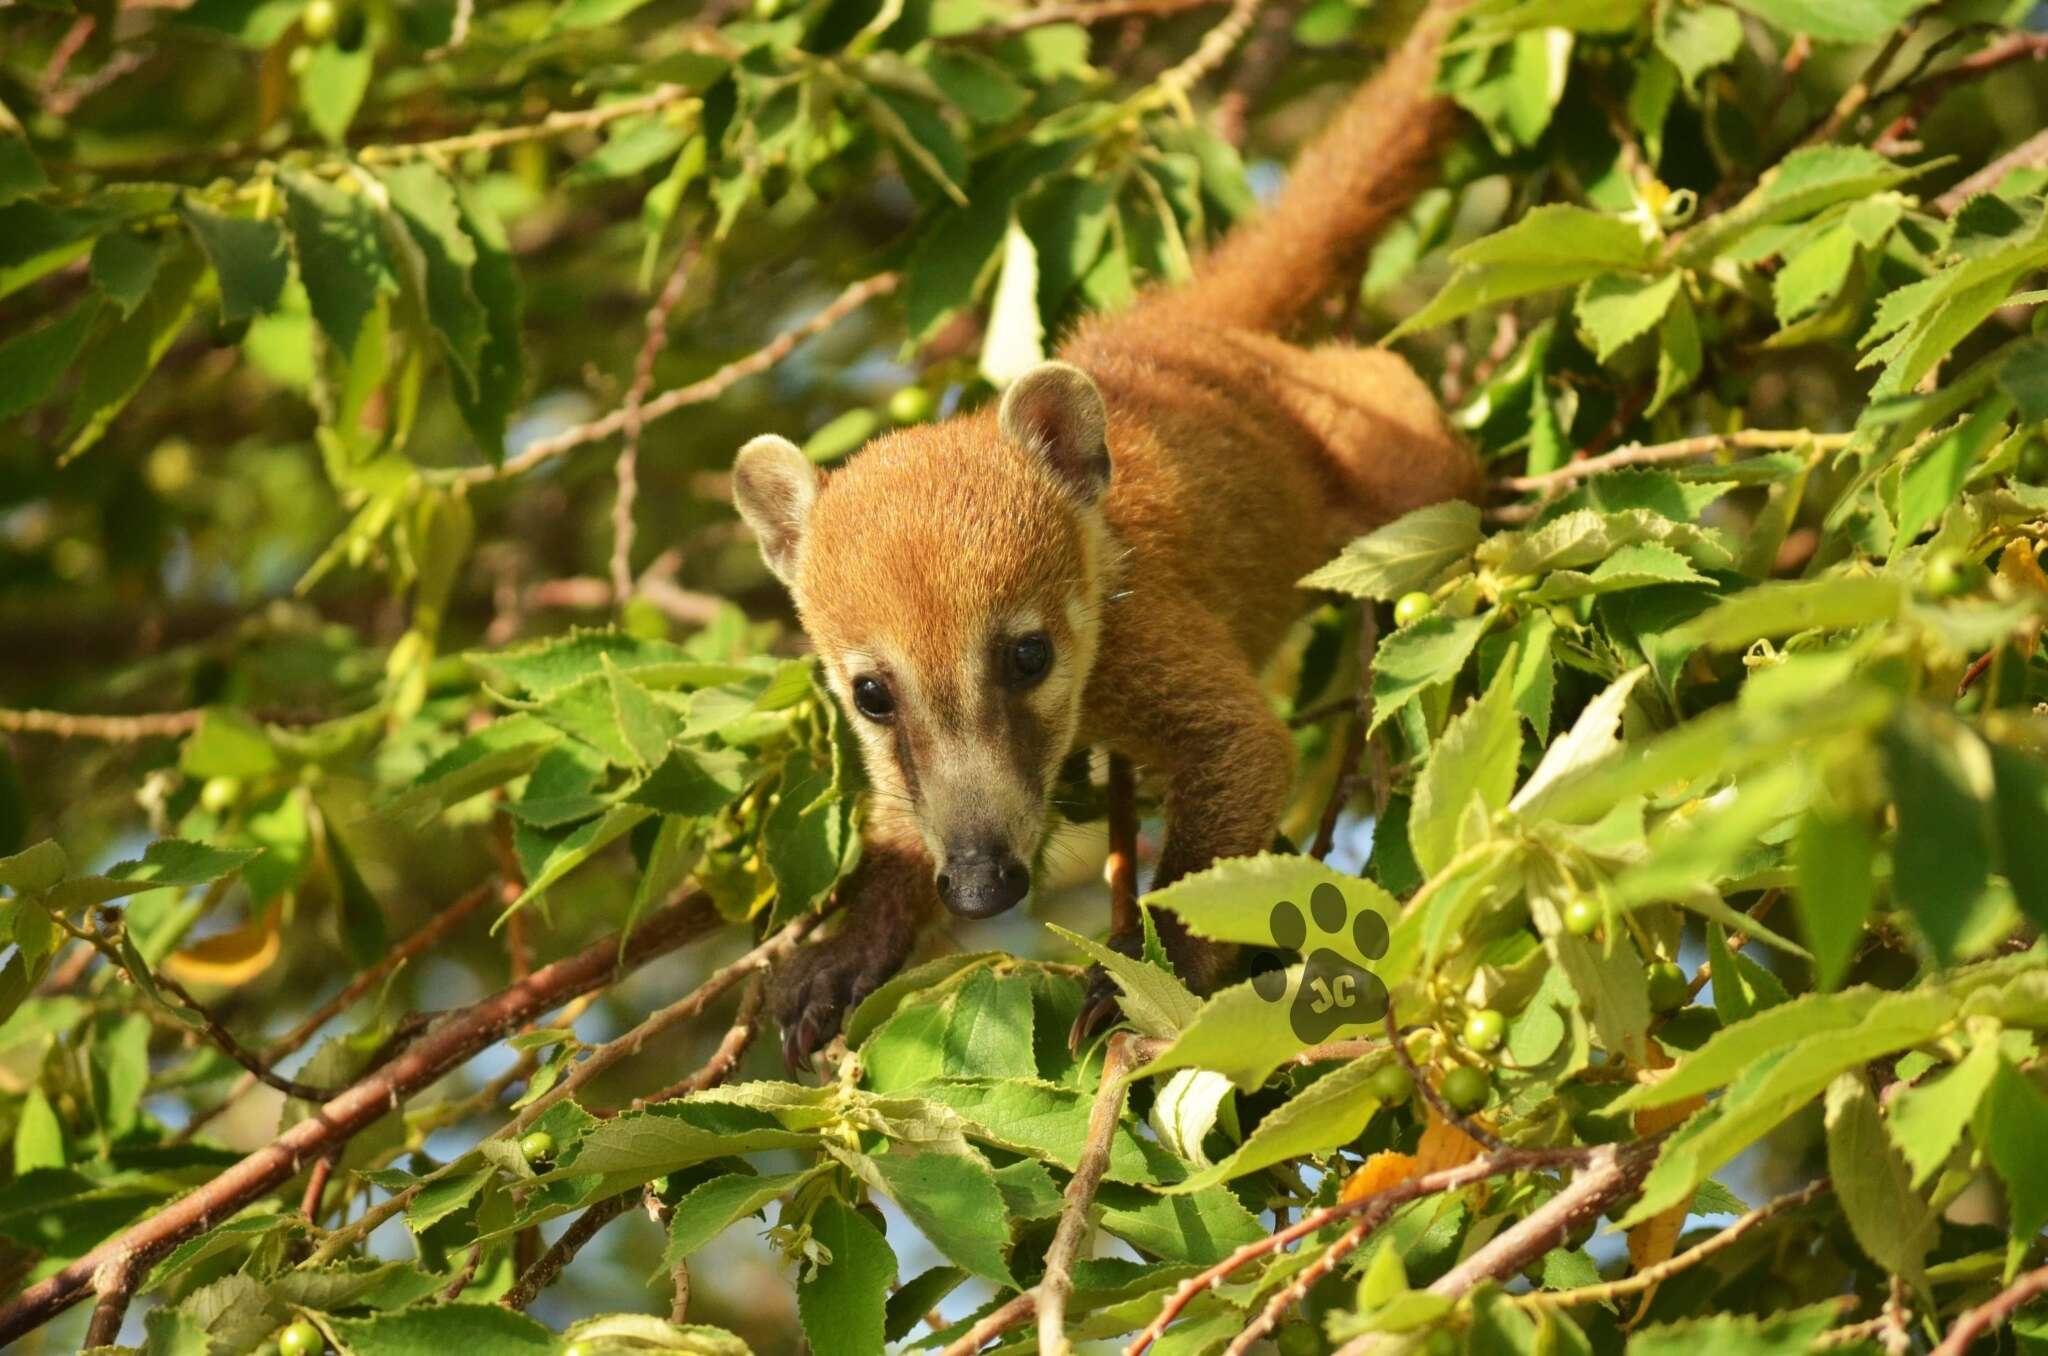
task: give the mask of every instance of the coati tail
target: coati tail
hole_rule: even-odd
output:
[[[1189,284],[1151,298],[1139,308],[1152,320],[1168,315],[1213,325],[1280,331],[1355,273],[1369,244],[1435,179],[1440,152],[1458,126],[1455,104],[1432,90],[1438,47],[1461,0],[1430,0],[1406,39],[1296,158],[1281,195],[1263,214],[1236,229],[1199,264]]]

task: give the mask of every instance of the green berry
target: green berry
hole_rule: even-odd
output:
[[[1413,1080],[1404,1067],[1397,1063],[1388,1063],[1379,1068],[1370,1079],[1370,1092],[1382,1103],[1394,1105],[1406,1102],[1413,1090]]]
[[[1938,598],[1956,597],[1967,592],[1975,585],[1976,564],[1961,552],[1951,549],[1944,549],[1932,553],[1927,557],[1922,578],[1923,586],[1928,595]]]
[[[1490,1052],[1499,1046],[1504,1036],[1504,1016],[1494,1009],[1482,1009],[1471,1012],[1466,1019],[1462,1032],[1464,1044],[1470,1049],[1482,1053]]]
[[[1599,927],[1602,921],[1602,911],[1594,900],[1584,897],[1576,897],[1569,902],[1564,911],[1564,926],[1571,935],[1581,937],[1591,936]]]
[[[316,1356],[325,1351],[325,1340],[318,1328],[308,1320],[300,1318],[285,1327],[277,1338],[280,1356]]]
[[[202,786],[199,799],[202,807],[214,815],[221,815],[233,808],[242,795],[242,784],[239,779],[231,776],[215,776],[207,780]]]
[[[1464,1065],[1456,1065],[1443,1076],[1439,1091],[1445,1101],[1455,1110],[1461,1113],[1476,1111],[1485,1104],[1490,1093],[1490,1079],[1478,1070]]]
[[[336,0],[310,0],[301,15],[301,29],[307,41],[315,44],[325,42],[333,36],[337,28],[340,15]]]
[[[1404,595],[1395,603],[1394,616],[1396,627],[1406,627],[1433,614],[1436,606],[1434,599],[1429,594],[1418,591]]]
[[[1691,999],[1690,985],[1684,973],[1676,964],[1669,961],[1658,961],[1650,967],[1647,976],[1649,1000],[1654,1011],[1661,1013],[1673,1012],[1685,1006]]]
[[[887,408],[889,418],[899,424],[918,423],[930,418],[935,408],[935,402],[931,393],[923,387],[914,385],[901,388],[890,397]]]
[[[530,1165],[540,1167],[552,1161],[557,1147],[552,1135],[545,1131],[535,1130],[520,1139],[518,1146],[522,1155]]]

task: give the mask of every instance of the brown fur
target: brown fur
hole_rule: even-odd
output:
[[[1437,0],[1406,44],[1302,155],[1277,206],[1222,244],[1183,289],[1152,293],[1127,312],[1090,319],[1059,350],[1063,360],[1019,379],[1001,408],[888,435],[827,477],[781,439],[758,439],[741,454],[736,497],[786,583],[843,704],[863,674],[890,685],[897,709],[886,723],[853,715],[876,789],[864,862],[844,889],[854,910],[837,939],[803,955],[778,985],[777,1010],[792,1061],[831,1035],[844,1008],[902,964],[918,928],[938,907],[933,874],[967,846],[988,843],[1029,861],[1044,837],[1050,776],[1070,748],[1102,743],[1165,778],[1168,828],[1159,882],[1268,845],[1292,783],[1292,742],[1263,694],[1257,674],[1308,600],[1295,583],[1354,536],[1421,505],[1477,491],[1478,465],[1414,373],[1392,353],[1339,344],[1300,348],[1271,335],[1344,280],[1367,242],[1425,184],[1454,115],[1429,89],[1436,42],[1452,3]],[[1050,677],[1025,691],[1000,682],[1002,647],[1036,626],[1058,656]],[[1198,989],[1215,983],[1224,957],[1173,931],[1175,962]]]

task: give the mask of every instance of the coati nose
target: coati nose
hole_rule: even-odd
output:
[[[936,878],[937,887],[943,901],[952,912],[964,918],[977,919],[992,917],[1017,904],[1030,891],[1030,870],[1005,849],[980,849],[949,853]]]

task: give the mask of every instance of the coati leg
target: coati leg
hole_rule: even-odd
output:
[[[1266,851],[1282,816],[1293,777],[1294,746],[1285,725],[1272,711],[1257,674],[1215,616],[1195,608],[1156,609],[1126,630],[1113,625],[1105,646],[1131,646],[1113,690],[1102,692],[1107,715],[1140,763],[1166,776],[1166,839],[1152,886],[1155,890],[1224,858]],[[1177,973],[1197,993],[1209,992],[1228,975],[1236,948],[1194,936],[1167,912],[1154,914],[1162,940]],[[1115,1011],[1115,988],[1104,973],[1094,972],[1072,1035],[1078,1045]],[[1134,949],[1135,940],[1111,939],[1122,950]]]
[[[932,861],[912,829],[870,822],[859,863],[838,887],[838,930],[828,940],[807,944],[785,962],[774,981],[770,1003],[783,1036],[784,1061],[793,1074],[806,1056],[838,1030],[843,1016],[905,963],[920,933],[939,908]]]

